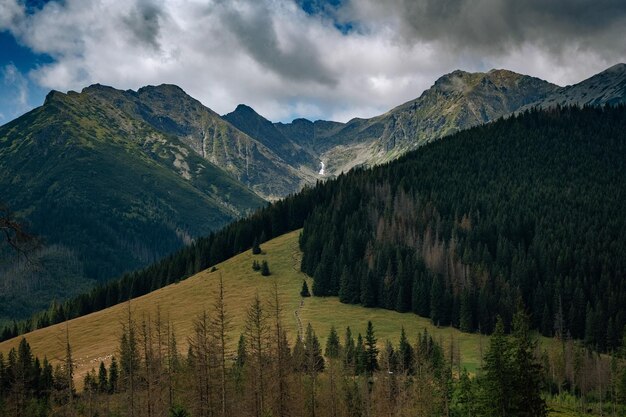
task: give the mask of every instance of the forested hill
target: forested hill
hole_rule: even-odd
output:
[[[626,107],[615,108],[557,109],[545,113],[533,112],[466,131],[425,147],[381,168],[348,174],[327,185],[330,200],[317,206],[306,222],[300,244],[304,252],[302,270],[315,278],[315,295],[338,295],[343,302],[414,312],[432,319],[435,324],[460,326],[463,330],[492,331],[497,314],[509,323],[520,297],[532,314],[533,323],[543,334],[579,337],[604,351],[617,345],[626,317]]]
[[[250,247],[255,239],[262,241],[302,227],[303,271],[315,277],[314,295],[339,295],[344,302],[408,311],[432,318],[434,324],[452,324],[466,330],[492,331],[498,313],[508,326],[520,296],[532,314],[533,325],[545,334],[559,333],[585,339],[602,350],[616,345],[626,316],[626,214],[623,201],[626,196],[626,107],[609,108],[557,109],[546,112],[535,111],[468,130],[426,146],[384,166],[368,170],[356,170],[264,208],[247,219],[241,220],[144,270],[130,274],[38,315],[32,320],[5,330],[2,339],[48,324],[96,311],[167,285],[224,260]]]

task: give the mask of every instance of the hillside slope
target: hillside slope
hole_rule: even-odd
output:
[[[359,332],[364,334],[368,320],[373,320],[380,344],[390,337],[396,338],[403,326],[412,340],[426,329],[445,345],[449,344],[451,338],[460,345],[463,363],[472,371],[479,365],[480,335],[466,334],[452,328],[436,328],[427,320],[410,313],[403,314],[387,310],[373,309],[343,304],[336,298],[307,298],[301,306],[300,291],[303,279],[312,280],[297,270],[301,254],[298,248],[298,231],[294,231],[261,245],[265,254],[254,256],[248,251],[217,265],[217,272],[203,271],[177,284],[173,284],[134,300],[130,304],[132,315],[138,323],[147,318],[155,319],[158,309],[163,320],[169,320],[174,328],[178,341],[178,348],[182,353],[187,351],[187,338],[192,332],[194,319],[205,310],[210,312],[217,293],[220,273],[224,281],[226,309],[231,319],[230,347],[233,352],[245,319],[245,312],[257,291],[266,302],[273,284],[277,282],[283,306],[283,317],[291,342],[295,340],[300,324],[312,323],[323,344],[332,324],[342,331],[349,325],[355,334]],[[127,319],[128,304],[124,303],[105,310],[72,320],[68,323],[73,355],[77,363],[76,379],[81,381],[84,374],[99,364],[100,359],[110,360],[110,355],[117,355],[122,322]],[[64,344],[65,324],[61,323],[44,329],[40,329],[25,335],[36,355],[58,361],[63,357],[65,350]],[[272,275],[266,278],[251,269],[252,259],[268,261]],[[0,343],[0,351],[5,354],[19,343],[21,337]]]
[[[534,326],[546,335],[562,334],[585,340],[588,346],[607,352],[621,345],[621,332],[626,322],[626,291],[623,278],[626,272],[626,214],[623,203],[626,193],[626,106],[602,108],[565,108],[530,112],[464,131],[428,145],[386,165],[369,170],[358,170],[326,184],[327,200],[319,204],[305,223],[301,243],[304,253],[302,270],[315,277],[314,292],[323,295],[339,295],[343,302],[415,312],[445,326],[449,324],[468,330],[492,331],[497,314],[509,323],[520,299],[530,311]]]
[[[0,186],[3,200],[42,242],[43,249],[31,255],[30,262],[17,264],[10,255],[0,266],[0,319],[26,317],[35,309],[45,308],[54,298],[64,298],[84,290],[93,284],[155,261],[199,236],[221,227],[262,205],[263,200],[227,173],[194,153],[190,147],[175,137],[161,133],[145,123],[130,116],[118,107],[86,94],[51,92],[44,105],[0,128]]]

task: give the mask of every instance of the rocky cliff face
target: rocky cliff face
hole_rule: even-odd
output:
[[[91,86],[82,91],[97,100],[109,103],[134,118],[145,122],[159,132],[175,137],[187,145],[198,155],[228,172],[263,198],[271,200],[298,191],[306,183],[315,181],[309,174],[298,169],[296,165],[282,158],[287,151],[284,146],[270,141],[266,143],[245,133],[174,85],[161,85],[141,88],[137,92],[116,90],[109,87]]]
[[[319,154],[319,158],[326,162],[326,169],[331,175],[347,171],[355,166],[364,165],[369,166],[388,161],[424,144],[460,130],[491,121],[511,113],[525,105],[542,99],[560,87],[542,80],[505,70],[493,70],[486,73],[470,73],[462,71],[455,71],[440,78],[418,98],[395,108],[384,114],[370,119],[355,119],[343,125],[335,125],[321,131],[314,148]],[[302,121],[294,121],[293,126],[279,124],[280,129],[288,134],[294,142],[311,142],[310,133],[303,129],[296,129],[295,125],[303,125]]]
[[[626,103],[626,64],[618,64],[590,78],[572,86],[560,87],[540,79],[505,70],[496,69],[483,73],[470,73],[457,70],[440,78],[418,98],[401,105],[382,115],[369,119],[354,119],[345,124],[318,121],[313,123],[307,120],[299,119],[290,124],[276,124],[277,128],[293,142],[308,145],[325,165],[326,177],[347,171],[356,166],[371,166],[392,160],[413,149],[463,129],[482,124],[534,107],[547,108],[558,105],[597,105]]]

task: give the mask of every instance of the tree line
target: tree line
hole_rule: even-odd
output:
[[[503,321],[499,318],[485,351],[482,367],[473,375],[462,367],[458,344],[435,340],[426,330],[411,336],[402,329],[395,342],[377,340],[374,324],[370,320],[364,334],[355,334],[349,327],[341,334],[332,326],[323,346],[311,324],[293,340],[286,332],[279,292],[275,285],[267,301],[256,297],[246,309],[246,319],[237,342],[231,339],[237,330],[231,324],[231,316],[224,303],[223,283],[220,288],[211,308],[194,318],[186,355],[179,351],[175,328],[158,313],[136,320],[129,303],[128,315],[121,327],[118,349],[109,366],[102,363],[84,376],[82,391],[74,388],[72,376],[75,372],[68,335],[66,358],[54,368],[45,358],[42,363],[35,357],[25,339],[5,358],[0,355],[0,416],[82,415],[87,416],[220,416],[239,415],[262,416],[324,416],[343,417],[405,415],[434,416],[545,416],[547,412],[545,397],[550,394],[549,372],[530,326],[529,317],[521,307],[514,315],[511,335],[505,335]],[[626,356],[618,356],[616,362],[615,392],[609,392],[603,400],[614,409],[613,416],[623,412],[626,401]]]

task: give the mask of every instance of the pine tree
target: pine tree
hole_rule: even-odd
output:
[[[444,312],[445,307],[444,302],[444,294],[443,281],[440,275],[436,275],[438,276],[433,277],[431,289],[430,294],[430,315],[432,323],[437,326],[443,325],[445,321]]]
[[[453,403],[452,407],[455,416],[464,417],[471,417],[475,415],[475,399],[472,382],[469,376],[468,370],[464,367],[456,384],[456,386],[453,397]]]
[[[359,332],[357,339],[355,350],[355,374],[360,375],[366,372],[366,367],[367,359],[365,347],[363,341],[362,335]]]
[[[489,347],[485,355],[484,362],[479,380],[480,388],[479,404],[483,416],[493,416],[506,417],[511,415],[511,399],[513,395],[511,384],[512,377],[511,360],[511,347],[504,333],[504,325],[501,317],[498,315],[494,332],[490,339]]]
[[[98,382],[98,391],[101,393],[106,393],[108,390],[108,375],[107,370],[103,362],[100,362],[100,363],[97,382]]]
[[[40,391],[43,397],[47,399],[50,395],[50,391],[54,385],[53,376],[53,369],[46,356],[44,357],[41,376],[40,381]],[[0,370],[0,387],[2,384],[2,373]]]
[[[311,296],[306,280],[303,280],[302,288],[300,292],[300,296],[303,297],[309,297]]]
[[[304,343],[305,351],[304,349],[305,357],[305,365],[307,372],[311,373],[318,372],[322,372],[324,369],[324,359],[322,355],[320,343],[310,323],[308,323],[305,334],[306,334]]]
[[[378,350],[376,346],[377,340],[375,336],[372,322],[368,321],[367,329],[365,339],[365,370],[370,376],[374,372],[379,369],[378,364]]]
[[[344,361],[344,366],[349,369],[353,369],[356,363],[356,350],[355,343],[350,327],[347,327],[345,335],[344,344],[345,348],[343,353]]]
[[[473,323],[473,318],[471,301],[469,292],[467,289],[463,291],[461,297],[460,311],[459,326],[460,330],[466,332],[470,332],[474,330]]]
[[[261,266],[261,275],[264,276],[268,276],[271,274],[267,261],[263,260]]]
[[[120,346],[119,350],[120,356],[120,371],[121,377],[125,386],[128,386],[133,383],[139,371],[139,366],[140,360],[136,337],[135,334],[134,325],[129,328],[125,328],[120,340]]]
[[[246,342],[245,335],[241,334],[238,342],[237,353],[235,364],[237,368],[242,369],[246,362],[247,358]]]
[[[345,264],[340,277],[339,284],[340,284],[338,293],[340,301],[343,303],[352,303],[355,295],[351,293],[351,283],[352,279],[347,266]]]
[[[296,341],[293,348],[293,352],[291,358],[294,372],[300,372],[305,370],[305,350],[303,341],[301,337],[297,337]]]
[[[246,348],[247,342],[244,335],[242,333],[238,341],[237,350],[237,355],[235,361],[234,368],[233,372],[234,376],[236,392],[240,395],[243,394],[244,388],[244,368],[247,362],[247,350]]]
[[[255,255],[261,254],[262,251],[260,247],[259,242],[257,238],[255,238],[253,242],[252,249],[252,254]]]
[[[336,329],[333,324],[330,330],[329,335],[326,342],[325,352],[325,356],[332,358],[338,358],[340,354],[341,348],[339,337],[337,333]]]
[[[72,351],[70,342],[69,329],[69,324],[66,320],[66,338],[65,342],[66,346],[66,351],[64,363],[64,369],[67,382],[67,397],[70,409],[73,407],[73,399],[75,394],[74,379],[74,363],[72,355]]]
[[[398,347],[398,353],[400,362],[401,370],[402,371],[408,374],[414,374],[414,351],[412,347],[407,338],[406,333],[404,327],[402,327],[400,339]]]
[[[535,356],[537,341],[530,333],[529,318],[521,306],[513,318],[511,369],[512,373],[509,383],[512,389],[511,408],[513,415],[523,417],[542,417],[547,415],[546,405],[541,395],[542,381],[542,366]]]
[[[111,364],[109,368],[108,393],[112,393],[116,392],[118,383],[119,373],[118,364],[115,355],[112,358]]]

